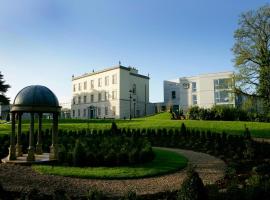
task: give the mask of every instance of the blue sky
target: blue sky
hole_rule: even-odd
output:
[[[75,0],[0,0],[0,68],[7,82],[12,86],[7,95],[13,99],[18,91],[27,85],[36,84],[46,85],[53,90],[61,102],[71,101],[71,75],[77,75],[111,66],[117,65],[119,60],[123,65],[136,67],[143,74],[150,74],[150,100],[154,102],[163,101],[163,80],[203,73],[233,70],[233,55],[231,51],[234,42],[233,34],[237,26],[238,20],[241,13],[264,5],[270,2],[265,0],[140,0]]]

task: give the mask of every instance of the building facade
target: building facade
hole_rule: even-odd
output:
[[[72,77],[72,91],[73,96],[71,108],[71,118],[80,118],[84,119],[91,118],[117,118],[115,119],[123,118],[138,117],[147,115],[153,112],[152,106],[149,102],[149,77],[139,74],[137,69],[120,65],[103,70],[86,74],[76,77]]]
[[[235,106],[235,98],[233,92],[232,94],[234,84],[233,79],[233,72],[221,72],[217,73],[212,73],[189,77],[182,77],[177,79],[164,81],[164,104],[169,107],[171,107],[175,110],[181,109],[185,112],[189,107],[193,106],[197,106],[205,108],[210,108],[214,105],[228,105]]]

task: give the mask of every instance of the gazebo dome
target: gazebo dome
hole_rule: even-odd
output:
[[[55,112],[59,112],[60,108],[57,97],[55,95],[50,89],[44,86],[38,85],[32,85],[24,88],[16,95],[11,111],[13,112],[17,111],[26,112],[49,112],[47,113]]]

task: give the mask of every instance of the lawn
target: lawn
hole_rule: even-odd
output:
[[[62,176],[84,178],[111,179],[131,179],[156,176],[171,173],[186,167],[188,162],[187,158],[177,153],[170,151],[166,150],[162,150],[158,148],[154,148],[155,155],[156,155],[153,161],[144,164],[136,165],[128,167],[86,167],[82,168],[78,167],[72,167],[54,166],[54,167],[47,165],[37,165],[33,166],[34,170],[35,170],[43,174],[59,175]]]
[[[180,128],[181,123],[185,123],[185,125],[189,128],[201,130],[211,130],[220,133],[223,131],[230,134],[242,134],[244,130],[245,125],[249,128],[253,137],[270,138],[270,123],[258,122],[227,121],[214,121],[192,120],[170,120],[170,113],[163,113],[155,115],[148,117],[140,118],[129,120],[115,120],[119,128],[151,128],[155,129],[160,128]],[[60,120],[59,127],[61,129],[76,130],[84,128],[97,129],[109,129],[111,125],[112,120],[105,120],[101,119],[99,120]],[[10,132],[10,124],[0,124],[0,134],[6,134]],[[22,126],[23,130],[28,130],[29,125],[29,121],[24,121]],[[44,128],[50,128],[52,123],[48,120],[44,120]]]

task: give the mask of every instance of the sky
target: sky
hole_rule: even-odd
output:
[[[0,0],[0,69],[6,82],[12,86],[6,94],[12,100],[21,89],[29,85],[44,85],[50,88],[56,95],[61,103],[70,102],[72,95],[71,77],[79,75],[117,65],[120,60],[122,65],[136,67],[142,75],[150,74],[150,102],[163,102],[163,80],[172,79],[183,76],[191,76],[211,72],[234,71],[232,47],[234,43],[233,35],[238,26],[239,17],[242,13],[252,9],[256,9],[270,2],[265,0],[135,0],[9,0]]]

